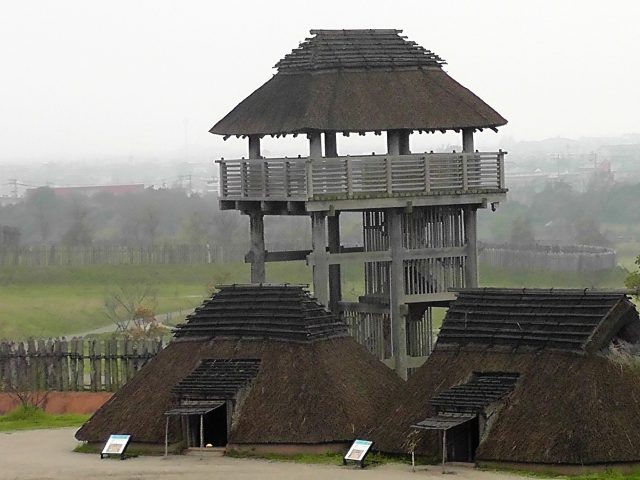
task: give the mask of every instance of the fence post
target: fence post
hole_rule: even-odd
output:
[[[120,343],[120,356],[119,354],[120,362],[120,386],[124,385],[127,380],[127,374],[128,368],[126,354],[127,345],[128,339],[124,338]]]
[[[62,344],[61,339],[57,338],[53,340],[53,360],[55,376],[55,387],[57,391],[63,391],[63,380],[62,349]]]
[[[105,391],[112,391],[112,385],[111,362],[111,354],[112,356],[111,347],[111,343],[108,339],[104,341],[104,372],[105,376],[104,380]]]
[[[115,390],[120,386],[121,386],[119,378],[118,363],[118,339],[114,336],[109,340],[111,344],[111,348],[110,348],[112,355],[111,361],[111,365],[112,381],[111,382],[113,390]]]
[[[39,374],[39,361],[35,341],[32,337],[27,340],[27,356],[29,359],[29,376],[28,374],[29,382],[29,388],[34,391],[36,391],[40,388],[41,384],[42,378]]]
[[[103,383],[102,380],[102,341],[96,341],[95,346],[95,353],[96,357],[95,361],[96,377],[96,390],[101,392]]]
[[[127,344],[126,356],[128,357],[127,380],[128,382],[134,376],[135,372],[135,366],[133,361],[134,357],[134,342],[130,340]]]

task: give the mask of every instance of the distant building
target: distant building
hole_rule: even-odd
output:
[[[15,246],[19,245],[20,231],[18,228],[14,227],[0,225],[0,248],[4,247]]]
[[[145,188],[144,184],[124,184],[120,185],[104,185],[80,186],[50,187],[56,196],[61,197],[69,197],[75,195],[90,197],[100,193],[106,193],[114,195],[122,195],[143,192]],[[28,195],[36,189],[30,189],[26,191]]]

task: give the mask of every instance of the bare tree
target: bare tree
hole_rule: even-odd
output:
[[[126,285],[119,286],[113,291],[107,295],[104,302],[105,314],[116,326],[116,331],[124,333],[128,332],[133,328],[139,328],[147,323],[155,322],[155,317],[154,313],[157,302],[157,292],[148,285]]]

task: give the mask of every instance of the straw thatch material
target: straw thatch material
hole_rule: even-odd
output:
[[[112,433],[130,433],[134,442],[163,443],[166,411],[174,406],[183,386],[193,386],[192,380],[207,371],[211,361],[239,360],[225,364],[224,372],[214,372],[217,379],[242,377],[242,394],[235,405],[228,440],[229,444],[322,444],[351,441],[357,435],[372,428],[388,406],[392,396],[404,385],[394,372],[370,355],[366,349],[349,336],[333,334],[345,328],[335,326],[336,319],[324,309],[321,315],[313,306],[315,302],[307,294],[299,295],[300,286],[232,286],[223,288],[192,315],[179,333],[190,332],[189,325],[197,325],[197,337],[186,335],[172,342],[117,392],[75,435],[80,441],[103,442]],[[209,380],[199,383],[198,396],[216,400],[234,395],[227,389],[233,382],[212,383],[211,391],[203,392],[200,387]],[[181,439],[179,420],[171,418],[169,439],[172,443]],[[265,291],[272,300],[267,311],[257,312],[268,303],[260,293]],[[239,329],[241,312],[248,316],[244,324],[253,328]],[[225,367],[234,363],[243,371],[230,372]],[[299,306],[292,305],[295,296]],[[318,337],[318,331],[323,332],[324,337]],[[218,310],[217,302],[225,308]]]
[[[450,336],[444,343],[439,339],[434,352],[427,361],[411,378],[397,405],[370,435],[380,450],[390,452],[408,452],[414,447],[417,454],[436,455],[440,449],[440,441],[435,433],[414,430],[410,426],[438,413],[430,401],[441,392],[465,383],[477,372],[510,372],[519,375],[515,388],[492,412],[491,420],[482,435],[475,461],[581,465],[640,461],[640,378],[632,363],[626,365],[612,361],[607,355],[606,339],[616,342],[640,324],[637,311],[626,309],[628,301],[624,295],[618,293],[616,302],[592,324],[587,345],[599,345],[600,351],[585,349],[578,351],[515,343],[510,345],[488,342],[486,336],[479,334],[475,340],[455,343]],[[555,297],[537,301],[547,305],[547,314],[562,309],[562,297],[574,302],[579,291],[556,292]],[[566,319],[556,318],[555,330],[562,329],[562,323],[576,323],[571,309],[564,308]],[[520,300],[520,308],[540,313],[530,298]],[[495,321],[492,332],[497,335],[509,328],[508,322]],[[490,298],[499,295],[499,289],[488,289],[484,297],[486,309],[491,305]],[[444,319],[443,330],[458,314],[455,310]],[[601,303],[607,295],[602,292],[591,292],[591,299],[599,297]],[[481,297],[473,308],[467,305],[469,314],[483,304]]]
[[[346,325],[309,295],[303,286],[295,285],[235,285],[223,285],[213,297],[205,301],[190,315],[186,317],[186,323],[178,325],[174,332],[176,338],[198,337],[202,338],[225,337],[240,337],[265,338],[296,342],[309,342],[348,335]]]
[[[440,391],[465,382],[474,371],[495,371],[500,370],[520,373],[520,379],[515,389],[497,415],[491,428],[476,451],[476,460],[525,463],[591,464],[640,461],[640,384],[638,374],[628,367],[622,367],[601,356],[583,356],[558,352],[523,353],[499,352],[472,347],[466,347],[458,351],[436,351],[410,380],[396,407],[390,411],[389,416],[369,435],[381,451],[404,453],[409,452],[411,441],[417,439],[416,454],[435,455],[439,452],[439,440],[436,434],[424,433],[411,429],[411,425],[435,414],[430,402],[431,397]]]
[[[351,337],[306,344],[271,341],[243,340],[180,341],[172,343],[148,364],[85,424],[75,436],[81,441],[102,442],[112,433],[129,433],[136,442],[162,443],[164,439],[164,413],[173,402],[172,387],[196,368],[200,360],[210,358],[243,358],[260,359],[260,370],[237,413],[237,422],[233,424],[229,437],[229,444],[283,443],[306,444],[350,441],[357,435],[373,427],[388,406],[390,398],[401,388],[402,383],[394,373],[373,357]],[[171,420],[170,441],[178,441],[180,437],[178,420]]]
[[[595,352],[607,346],[611,340],[624,326],[637,320],[637,313],[634,306],[623,292],[561,289],[526,289],[480,288],[460,290],[456,300],[449,308],[438,337],[438,344],[441,348],[446,345],[459,346],[470,344],[498,345],[516,348],[527,347],[582,352]]]
[[[278,63],[279,72],[239,104],[209,131],[214,134],[227,135],[274,135],[318,131],[361,132],[400,129],[432,131],[465,128],[495,128],[508,122],[477,96],[450,77],[442,68],[442,60],[434,54],[400,37],[398,31],[350,30],[341,35],[331,31],[311,31],[315,35]]]

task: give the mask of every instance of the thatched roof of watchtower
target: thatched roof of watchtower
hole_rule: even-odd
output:
[[[230,444],[315,444],[347,442],[375,425],[403,383],[396,375],[347,334],[345,325],[322,307],[299,286],[283,285],[237,285],[224,287],[190,316],[185,324],[176,329],[176,338],[115,394],[75,435],[81,441],[102,442],[112,433],[129,433],[133,442],[164,443],[165,411],[174,407],[178,396],[225,400],[234,397],[237,403],[228,439]],[[178,441],[180,436],[179,421],[171,417],[169,441]],[[233,396],[242,388],[241,399]]]
[[[469,128],[494,128],[508,123],[505,119],[475,94],[455,81],[443,69],[444,61],[434,53],[401,36],[402,30],[311,30],[311,36],[276,64],[277,72],[273,77],[239,104],[209,131],[221,135],[276,135],[317,131],[364,132],[400,129],[430,131]]]
[[[401,397],[371,436],[381,450],[391,452],[407,452],[413,447],[418,454],[437,455],[441,446],[437,433],[418,430],[410,427],[430,417],[436,420],[441,412],[478,412],[478,407],[497,402],[501,406],[493,409],[488,429],[481,438],[476,454],[476,461],[580,465],[640,461],[640,377],[632,357],[612,353],[612,345],[637,344],[640,340],[640,320],[634,306],[624,294],[581,290],[538,290],[474,289],[461,292],[446,316],[434,351],[427,361],[411,378]],[[474,386],[484,376],[495,377],[498,371],[511,382],[490,399],[485,389]]]

